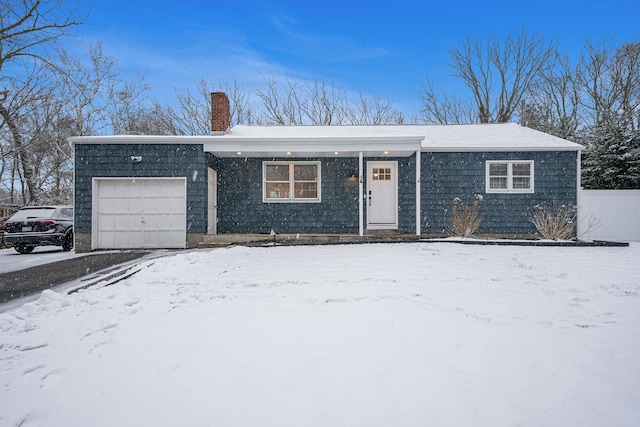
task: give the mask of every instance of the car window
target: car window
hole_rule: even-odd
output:
[[[69,208],[63,208],[65,209],[61,209],[61,213],[63,216],[70,217],[70,218],[73,217],[73,210]]]
[[[26,219],[31,218],[51,218],[55,212],[55,208],[23,208],[14,214],[10,219],[12,221],[17,221]]]

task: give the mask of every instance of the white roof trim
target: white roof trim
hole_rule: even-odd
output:
[[[210,136],[179,136],[173,135],[169,136],[151,135],[106,135],[102,136],[79,136],[67,138],[71,144],[202,144],[207,140],[213,138]]]
[[[505,147],[489,146],[459,147],[430,146],[423,143],[421,150],[423,152],[527,152],[550,151],[582,151],[584,147],[577,144],[573,147],[562,146],[560,147],[528,146],[518,147]]]

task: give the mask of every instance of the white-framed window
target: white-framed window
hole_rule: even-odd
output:
[[[321,202],[321,165],[319,161],[265,161],[263,164],[263,202]]]
[[[511,160],[509,161],[486,161],[486,193],[534,193],[534,161],[530,160]]]

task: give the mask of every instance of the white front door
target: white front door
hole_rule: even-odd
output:
[[[217,171],[208,167],[208,221],[207,234],[217,234]]]
[[[397,162],[393,161],[369,161],[367,164],[366,196],[367,216],[367,228],[372,229],[397,229],[398,224],[397,179]]]

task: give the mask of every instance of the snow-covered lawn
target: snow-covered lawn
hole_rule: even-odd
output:
[[[159,259],[126,281],[69,295],[46,291],[39,300],[0,315],[0,426],[512,426],[640,426],[640,244],[625,248],[467,246],[450,243],[409,243],[307,247],[235,248],[187,252]]]

